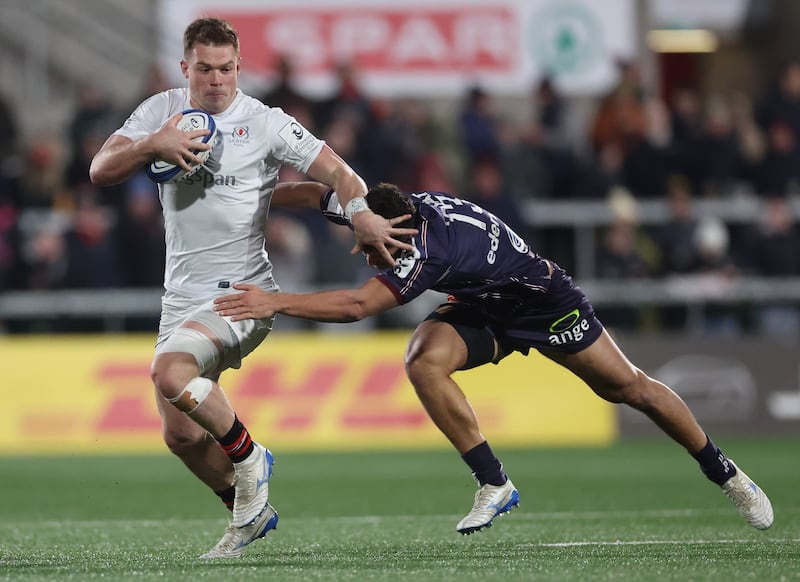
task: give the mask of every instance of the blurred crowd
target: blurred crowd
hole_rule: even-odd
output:
[[[572,270],[574,261],[563,228],[531,229],[520,208],[529,200],[606,200],[614,218],[597,231],[595,276],[608,279],[637,279],[713,273],[726,278],[747,275],[776,277],[800,275],[799,235],[791,203],[800,187],[800,62],[788,62],[767,92],[752,99],[743,92],[708,96],[691,87],[680,87],[664,98],[646,92],[636,62],[620,62],[617,86],[593,104],[591,115],[576,137],[574,105],[548,77],[531,88],[527,120],[507,119],[494,97],[480,86],[470,87],[450,116],[435,115],[433,105],[421,99],[383,99],[364,94],[355,69],[344,63],[336,69],[337,89],[325,99],[312,99],[297,90],[291,61],[281,60],[268,92],[256,97],[291,114],[347,160],[368,182],[391,181],[406,190],[444,190],[477,202],[527,237],[536,249]],[[0,291],[161,286],[164,266],[163,228],[156,186],[143,173],[114,188],[99,188],[89,183],[88,168],[94,153],[142,99],[168,87],[162,72],[154,66],[143,80],[141,94],[127,104],[114,104],[99,85],[84,85],[71,118],[62,130],[23,138],[14,113],[0,98],[0,131],[6,138],[0,146]],[[268,247],[280,284],[287,289],[355,283],[367,276],[362,259],[350,255],[351,233],[326,222],[319,213],[273,208],[266,227]],[[700,199],[730,199],[745,196],[762,200],[763,215],[735,225],[697,216],[693,203]],[[636,205],[643,200],[668,200],[669,215],[658,225],[640,223]],[[795,306],[784,306],[775,320],[800,330]],[[290,169],[284,169],[282,180],[303,179]]]

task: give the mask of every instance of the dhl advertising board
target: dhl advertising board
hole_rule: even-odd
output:
[[[224,372],[220,383],[243,421],[257,439],[275,449],[294,450],[416,448],[450,447],[429,419],[404,373],[403,356],[408,333],[357,334],[274,334],[245,360],[241,369]],[[0,454],[146,452],[164,450],[149,372],[153,338],[149,336],[101,336],[5,337],[0,343],[0,360],[5,377],[0,422]],[[455,374],[479,416],[483,431],[495,446],[589,445],[610,443],[617,436],[616,419],[612,406],[594,395],[580,380],[536,353],[526,358],[516,353],[497,364]]]

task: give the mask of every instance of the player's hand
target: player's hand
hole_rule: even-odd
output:
[[[192,166],[202,163],[201,159],[197,157],[196,152],[210,150],[213,144],[198,142],[192,140],[210,133],[209,129],[204,129],[189,131],[182,131],[176,126],[183,116],[181,112],[172,117],[156,132],[150,136],[150,145],[155,151],[154,158],[177,165],[187,171],[192,171]]]
[[[371,247],[377,249],[382,257],[391,265],[395,267],[395,260],[389,248],[413,251],[413,246],[409,243],[403,242],[393,237],[400,236],[410,236],[419,233],[415,228],[399,228],[394,225],[409,219],[412,215],[404,215],[390,219],[385,218],[371,211],[364,211],[353,214],[350,221],[353,226],[356,243],[351,251],[351,255],[361,252],[363,247]]]
[[[248,319],[261,319],[275,315],[275,293],[268,292],[255,285],[240,283],[234,283],[233,288],[244,292],[231,294],[219,297],[214,300],[214,310],[223,316],[230,316],[233,322]]]

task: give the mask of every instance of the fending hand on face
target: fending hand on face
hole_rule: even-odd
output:
[[[369,211],[355,213],[351,219],[356,240],[355,244],[350,254],[356,254],[362,251],[364,247],[370,247],[376,249],[380,254],[391,266],[396,266],[392,251],[398,249],[410,251],[414,248],[409,242],[403,242],[400,238],[412,236],[418,233],[418,229],[396,227],[396,225],[412,217],[408,214],[388,219]]]

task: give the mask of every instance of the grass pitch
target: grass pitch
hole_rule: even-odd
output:
[[[221,536],[228,516],[218,500],[193,479],[177,460],[169,456],[0,458],[0,580],[273,580],[277,581],[362,580],[468,581],[473,580],[681,580],[800,580],[800,440],[741,441],[718,438],[718,443],[771,496],[776,516],[775,526],[763,533],[748,526],[721,492],[703,477],[693,460],[667,439],[591,449],[500,450],[506,469],[521,492],[521,506],[486,530],[467,537],[455,533],[455,523],[471,506],[475,486],[457,454],[451,451],[324,454],[277,453],[270,498],[281,515],[278,529],[252,545],[240,559],[207,562],[196,559]]]

